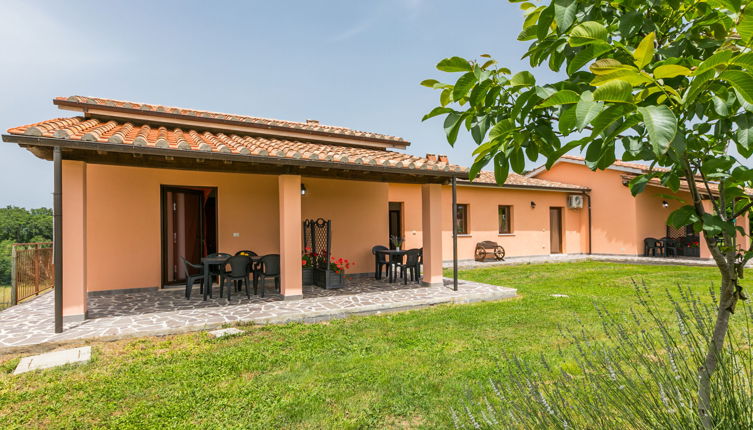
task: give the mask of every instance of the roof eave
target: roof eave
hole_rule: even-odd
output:
[[[472,187],[495,188],[515,189],[522,190],[550,191],[555,192],[580,193],[591,192],[590,188],[576,188],[558,187],[538,186],[514,184],[505,184],[501,186],[495,183],[475,183],[464,181],[460,181],[456,184],[459,186]]]
[[[101,155],[108,152],[115,153],[162,157],[166,160],[176,159],[215,160],[225,162],[277,166],[287,166],[302,169],[307,167],[337,171],[368,172],[397,176],[412,177],[411,181],[405,182],[448,183],[452,177],[461,178],[467,178],[467,171],[448,170],[415,169],[369,164],[359,164],[297,158],[233,154],[148,147],[43,137],[3,134],[1,139],[5,142],[15,143],[25,147],[49,148],[60,147],[65,149],[96,152]],[[169,164],[163,168],[172,168]],[[197,165],[197,169],[201,170],[201,166]],[[40,154],[30,151],[38,156]]]

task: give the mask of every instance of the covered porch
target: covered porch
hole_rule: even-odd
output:
[[[389,150],[404,148],[410,143],[395,137],[320,125],[316,122],[294,123],[79,97],[54,100],[62,108],[83,111],[83,117],[51,120],[12,129],[2,140],[17,143],[39,157],[54,162],[55,267],[54,329],[60,334],[66,325],[101,316],[100,304],[136,293],[145,301],[167,296],[155,294],[180,281],[181,256],[192,262],[215,251],[232,255],[246,249],[260,255],[279,255],[279,293],[272,302],[304,299],[306,295],[302,283],[303,219],[332,219],[332,255],[357,262],[348,274],[359,275],[374,273],[372,246],[388,244],[388,183],[421,184],[423,268],[421,286],[442,288],[441,187],[467,175],[465,168]],[[171,217],[178,200],[167,200],[165,193],[180,190],[213,196],[215,226],[199,225],[198,230],[204,231],[194,253],[173,251],[172,241],[181,242],[180,234],[170,234],[170,223],[190,222]],[[215,300],[201,305],[198,293],[185,302],[159,300],[151,305],[163,312],[163,306],[211,308],[222,301]],[[394,291],[396,286],[381,282],[386,291]]]

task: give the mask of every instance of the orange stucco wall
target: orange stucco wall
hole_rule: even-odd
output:
[[[503,245],[508,256],[548,255],[550,251],[549,221],[549,207],[563,207],[563,249],[565,253],[574,254],[587,252],[587,230],[583,228],[587,221],[586,209],[568,209],[566,203],[568,193],[557,192],[488,187],[464,186],[457,186],[457,196],[458,204],[469,204],[469,234],[458,236],[458,258],[464,260],[473,258],[476,242],[487,240],[493,240]],[[420,247],[422,242],[422,226],[421,191],[420,186],[405,184],[390,184],[389,193],[389,202],[403,202],[404,231],[407,248]],[[442,188],[441,210],[442,216],[443,260],[452,260],[452,233],[451,188],[446,186]],[[498,205],[512,205],[512,233],[500,235],[498,231]],[[536,208],[531,208],[530,201],[536,202]]]
[[[592,204],[592,254],[615,254],[634,255],[642,253],[642,238],[640,244],[636,241],[639,234],[636,221],[637,201],[631,194],[628,188],[622,184],[621,176],[626,173],[612,170],[594,172],[584,166],[563,162],[553,166],[551,170],[540,173],[536,178],[586,186],[591,189]],[[659,223],[664,224],[666,218]]]
[[[303,181],[307,189],[307,194],[302,199],[302,218],[323,218],[332,220],[332,252],[334,257],[347,259],[356,262],[356,266],[348,272],[353,273],[365,273],[374,271],[374,258],[370,251],[373,246],[384,242],[388,234],[388,184],[373,182],[336,180],[312,178],[304,178]]]
[[[82,225],[73,218],[64,216],[66,250],[75,245],[76,237],[85,237],[85,250],[70,253],[64,261],[67,289],[72,291],[85,280],[86,291],[152,287],[161,285],[161,244],[160,185],[207,187],[216,187],[218,207],[218,247],[220,251],[232,253],[242,249],[250,249],[260,254],[278,253],[280,248],[278,176],[159,169],[100,165],[79,163],[80,171],[67,162],[64,166],[64,203],[72,208],[80,204],[81,198],[75,197],[76,181],[67,178],[85,173],[86,181],[85,193],[86,221]],[[351,273],[373,271],[373,259],[369,249],[387,235],[387,184],[366,182],[315,179],[303,177],[302,181],[310,192],[301,198],[301,217],[325,217],[333,220],[333,253],[356,262],[356,268]],[[86,276],[72,277],[84,267]]]

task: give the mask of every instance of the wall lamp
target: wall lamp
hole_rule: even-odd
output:
[[[300,192],[302,196],[305,196],[307,194],[307,190],[305,184],[301,183]]]
[[[534,209],[535,209],[536,205],[537,204],[533,201],[531,201],[530,204],[531,208]]]
[[[668,208],[669,207],[669,203],[665,200],[663,202],[662,200],[662,205],[664,208]]]

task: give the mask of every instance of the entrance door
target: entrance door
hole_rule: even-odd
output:
[[[402,202],[389,202],[389,212],[388,216],[389,222],[389,229],[388,246],[391,248],[395,248],[391,240],[390,240],[393,236],[403,238],[402,219]]]
[[[557,254],[562,253],[562,208],[558,207],[550,207],[550,254]]]
[[[210,253],[216,252],[216,194],[213,189],[166,187],[162,187],[162,213],[163,227],[162,240],[163,260],[162,277],[163,285],[180,283],[186,279],[186,274],[182,261],[182,257],[194,264],[199,264],[202,257]]]

